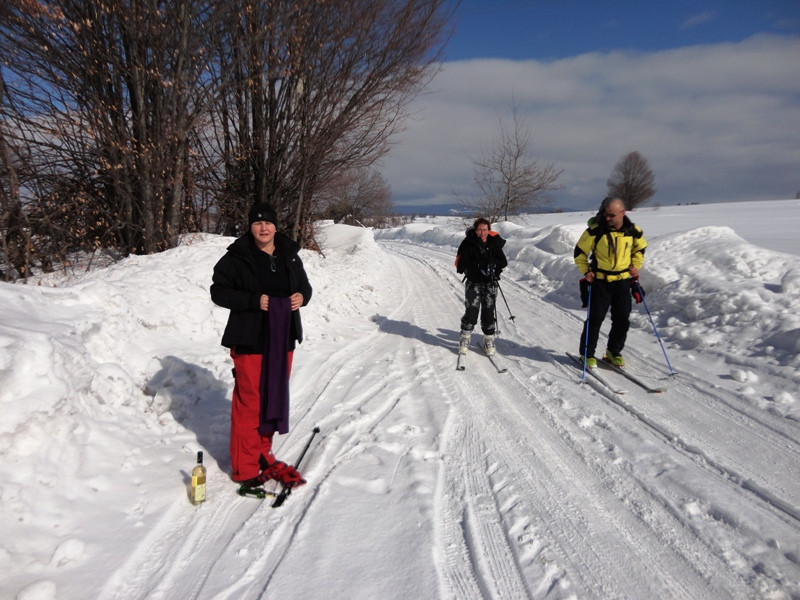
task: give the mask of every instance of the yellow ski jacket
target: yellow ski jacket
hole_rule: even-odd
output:
[[[589,226],[582,234],[574,249],[574,261],[583,275],[592,270],[598,279],[604,279],[608,281],[615,281],[630,278],[629,268],[633,266],[640,270],[644,262],[644,254],[647,243],[641,228],[633,224],[625,215],[622,229],[612,231],[605,223],[601,223],[594,217],[589,220]]]

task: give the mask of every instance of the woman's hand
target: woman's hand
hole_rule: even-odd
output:
[[[291,304],[291,310],[294,311],[299,309],[303,304],[304,298],[301,293],[297,292],[290,296]]]
[[[294,311],[300,308],[303,304],[304,298],[301,293],[297,292],[290,296],[291,306],[291,310]],[[260,298],[260,309],[263,311],[268,311],[269,300],[269,296],[263,294]]]

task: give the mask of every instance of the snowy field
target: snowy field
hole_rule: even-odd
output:
[[[577,352],[583,317],[571,251],[590,213],[530,216],[496,227],[508,241],[509,268],[500,283],[515,320],[501,301],[499,350],[510,370],[500,375],[473,345],[465,372],[454,370],[463,289],[452,262],[466,227],[456,219],[430,219],[386,232],[324,224],[325,255],[302,251],[315,294],[303,312],[306,340],[296,353],[292,385],[292,431],[275,442],[278,457],[293,463],[315,425],[321,428],[301,468],[308,481],[278,510],[261,500],[239,497],[229,477],[228,443],[231,361],[219,342],[228,312],[210,303],[211,268],[233,239],[198,235],[171,251],[83,273],[55,274],[26,285],[0,284],[0,598],[27,600],[76,599],[524,599],[797,599],[800,593],[800,200],[641,209],[630,214],[650,241],[642,277],[647,304],[664,344],[666,359],[644,307],[636,304],[625,354],[631,371],[666,392],[652,395],[616,373],[602,371],[623,394],[586,383],[564,352]],[[204,450],[209,473],[208,500],[197,508],[188,502],[187,485],[197,450]]]

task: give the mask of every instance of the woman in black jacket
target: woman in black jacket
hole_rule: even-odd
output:
[[[495,353],[494,339],[496,328],[496,315],[495,306],[497,291],[497,282],[503,269],[507,266],[507,259],[503,251],[505,240],[496,232],[492,231],[488,219],[478,218],[467,232],[457,251],[456,265],[458,273],[463,273],[465,277],[465,312],[461,320],[461,328],[459,354],[466,354],[473,330],[480,314],[481,326],[484,337],[484,347],[487,354],[491,355]]]
[[[302,326],[299,309],[310,301],[312,290],[299,254],[300,246],[288,237],[276,231],[276,213],[268,204],[257,204],[250,211],[248,217],[249,231],[229,246],[226,253],[214,267],[211,296],[214,303],[231,311],[222,338],[222,345],[231,349],[234,366],[235,383],[232,400],[230,449],[233,479],[248,487],[258,487],[270,479],[276,479],[287,485],[299,485],[306,482],[294,468],[274,459],[272,452],[272,440],[275,433],[283,434],[289,432],[289,378],[294,348],[302,339]]]

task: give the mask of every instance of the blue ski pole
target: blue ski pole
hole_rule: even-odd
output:
[[[583,362],[582,381],[585,383],[586,379],[587,357],[588,349],[589,325],[589,321],[591,305],[591,300],[592,286],[590,282],[588,286],[587,306],[585,326],[585,332],[584,349]]]
[[[668,358],[664,345],[656,327],[655,323],[647,305],[645,298],[645,293],[637,279],[636,285],[641,295],[643,305],[648,315],[650,321],[654,329],[655,334],[661,347],[663,353],[669,369],[672,376],[676,375],[676,373],[673,369]]]

